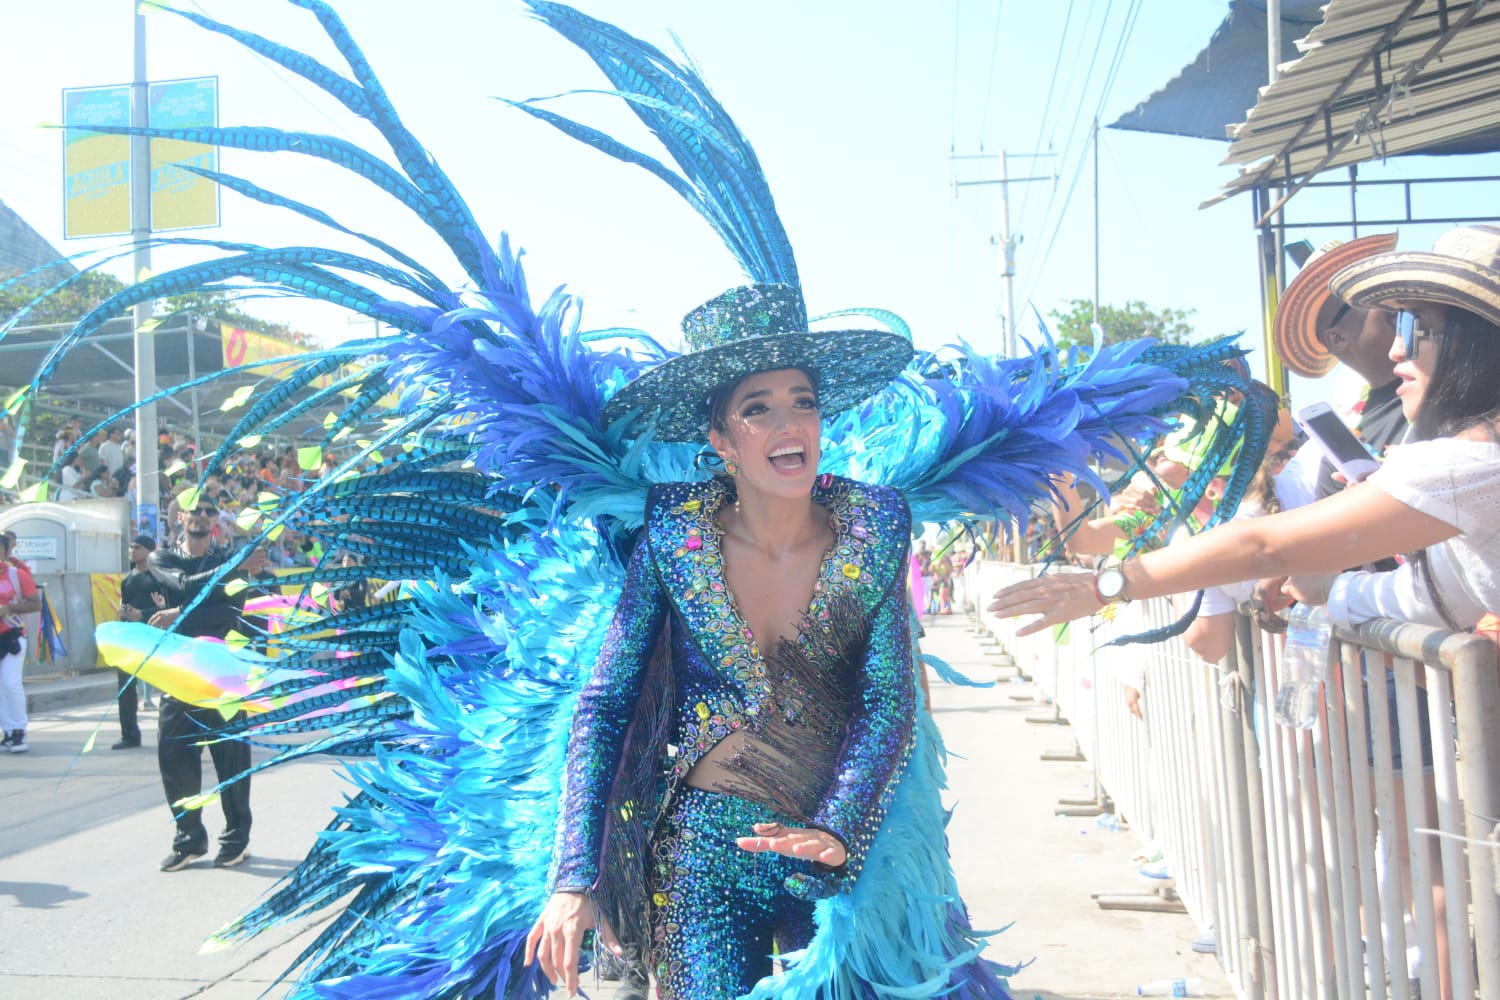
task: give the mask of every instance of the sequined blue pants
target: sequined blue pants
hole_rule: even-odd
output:
[[[791,896],[783,881],[795,872],[808,870],[809,862],[772,853],[752,854],[737,847],[734,838],[753,835],[752,824],[768,822],[801,825],[767,807],[736,796],[683,786],[653,841],[650,881],[652,950],[651,965],[662,1000],[734,1000],[771,972],[773,947],[781,954],[804,947],[814,934],[813,903]]]

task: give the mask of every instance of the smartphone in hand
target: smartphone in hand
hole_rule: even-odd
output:
[[[1377,469],[1380,464],[1326,402],[1319,402],[1300,409],[1296,414],[1296,420],[1310,438],[1316,442],[1337,470],[1351,483],[1360,482]]]

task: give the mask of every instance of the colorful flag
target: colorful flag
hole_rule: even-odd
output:
[[[55,662],[68,656],[62,637],[62,623],[44,589],[41,594],[42,599],[41,620],[41,634],[42,642],[38,649],[38,661],[44,663]]]

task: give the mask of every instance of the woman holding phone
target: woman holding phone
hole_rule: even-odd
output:
[[[1355,307],[1395,310],[1399,335],[1391,349],[1403,410],[1412,427],[1407,444],[1392,449],[1383,466],[1361,485],[1305,507],[1264,518],[1228,524],[1181,543],[1087,574],[1049,575],[998,591],[989,610],[1005,616],[1035,616],[1019,631],[1022,635],[1097,612],[1103,605],[1189,591],[1243,580],[1289,575],[1288,591],[1300,600],[1326,604],[1336,626],[1385,617],[1459,629],[1469,628],[1500,604],[1500,463],[1500,227],[1470,226],[1448,232],[1427,252],[1398,251],[1369,257],[1334,274],[1331,290]],[[1400,553],[1413,554],[1399,569],[1385,573],[1337,571]]]

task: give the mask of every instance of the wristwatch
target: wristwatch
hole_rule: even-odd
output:
[[[1111,563],[1095,571],[1093,582],[1095,595],[1102,605],[1126,603],[1130,599],[1124,595],[1127,580],[1121,563]]]

